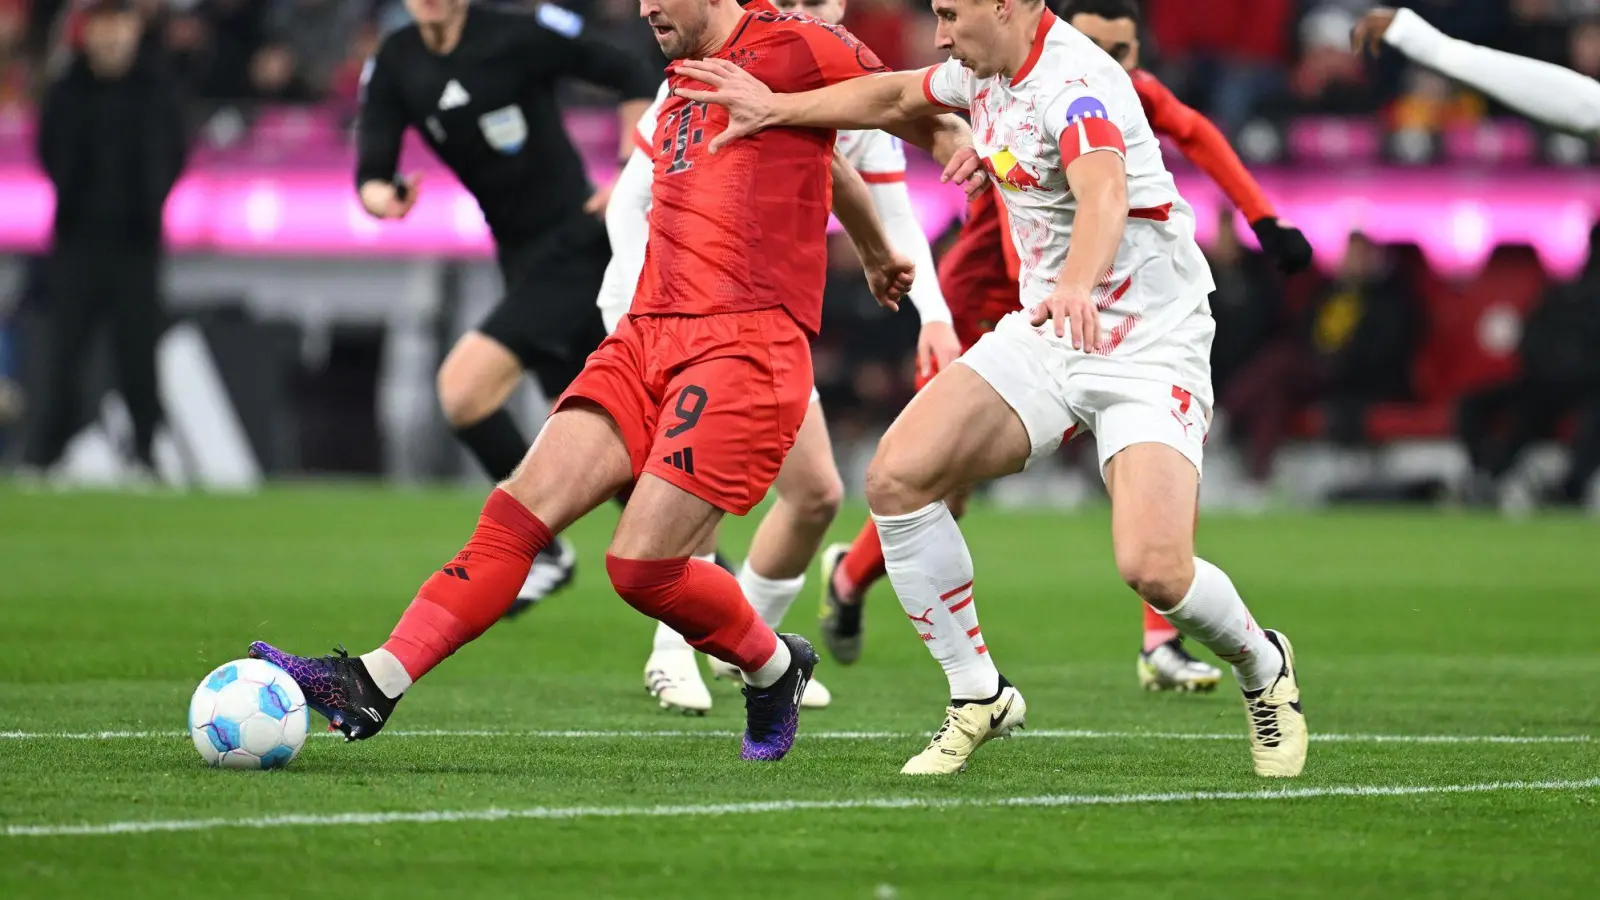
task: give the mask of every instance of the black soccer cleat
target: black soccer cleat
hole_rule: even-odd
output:
[[[309,706],[324,716],[351,741],[372,737],[382,729],[400,698],[389,699],[377,686],[359,658],[351,658],[341,645],[336,654],[319,658],[305,658],[286,653],[259,640],[250,646],[247,656],[266,661],[284,670],[301,689]]]
[[[835,588],[835,572],[849,551],[848,544],[836,544],[824,549],[821,560],[821,610],[819,628],[822,644],[839,665],[851,665],[858,661],[862,653],[864,597],[848,604]]]

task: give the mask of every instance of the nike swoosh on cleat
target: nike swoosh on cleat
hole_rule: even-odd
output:
[[[990,715],[990,730],[996,730],[1009,713],[1015,701],[1015,696],[1009,698],[1004,708],[997,714]]]

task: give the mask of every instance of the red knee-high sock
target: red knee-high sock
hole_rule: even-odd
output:
[[[554,540],[549,528],[508,493],[496,488],[487,499],[471,539],[452,561],[425,582],[382,648],[394,654],[413,680],[419,679],[449,655],[487,630],[509,609],[527,577],[534,557]]]
[[[1143,604],[1144,612],[1144,630],[1143,649],[1147,652],[1177,637],[1179,632],[1162,614],[1147,604]]]
[[[755,672],[771,659],[777,648],[777,635],[756,613],[741,592],[737,579],[713,563],[688,559],[646,560],[627,559],[607,554],[605,563],[615,591],[635,609],[668,625],[684,637],[696,649],[748,672]]]
[[[885,561],[878,532],[875,523],[869,517],[835,571],[835,588],[845,598],[860,598],[868,592],[874,583],[886,575]]]

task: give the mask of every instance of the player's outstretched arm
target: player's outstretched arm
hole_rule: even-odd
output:
[[[909,298],[917,310],[922,325],[917,348],[918,373],[927,378],[949,365],[961,352],[961,345],[953,329],[952,316],[938,281],[931,248],[913,207],[907,185],[903,179],[865,185],[890,245],[905,255],[917,271],[925,274],[912,288]]]
[[[1055,290],[1032,313],[1031,321],[1035,327],[1052,321],[1057,337],[1064,337],[1069,322],[1073,347],[1092,353],[1100,342],[1098,314],[1093,295],[1100,280],[1112,266],[1121,242],[1129,209],[1125,162],[1119,153],[1101,151],[1084,153],[1065,168],[1069,188],[1078,201],[1069,250]]]
[[[916,269],[907,258],[895,251],[874,209],[866,183],[836,148],[831,163],[833,179],[833,213],[849,236],[863,264],[869,285],[878,304],[898,312],[900,299],[910,291]]]
[[[692,101],[714,103],[728,108],[729,125],[709,146],[713,152],[730,141],[772,127],[786,126],[843,129],[890,129],[918,117],[935,115],[948,110],[933,103],[922,91],[922,72],[889,72],[854,78],[811,91],[789,94],[775,94],[764,84],[726,59],[680,60],[674,70],[710,86],[711,90],[677,88],[674,93]]]
[[[1600,137],[1600,82],[1563,67],[1479,46],[1446,36],[1409,9],[1379,8],[1368,13],[1357,25],[1353,33],[1354,48],[1376,53],[1380,44],[1388,44],[1415,61],[1482,92],[1509,107],[1560,130],[1586,137]]]

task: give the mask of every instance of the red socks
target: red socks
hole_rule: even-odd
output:
[[[777,648],[777,634],[761,620],[744,596],[736,579],[713,563],[690,559],[634,560],[607,555],[606,562],[611,581],[618,594],[635,609],[668,625],[684,637],[693,648],[752,673],[769,661]]]
[[[843,596],[858,600],[866,594],[873,584],[886,575],[885,563],[877,527],[873,520],[869,518],[835,571],[836,587]]]
[[[1144,630],[1143,651],[1148,652],[1178,636],[1179,632],[1163,615],[1147,604],[1142,604],[1144,611]]]
[[[425,582],[382,648],[393,654],[415,681],[461,647],[482,634],[510,608],[527,577],[534,557],[554,540],[549,528],[508,493],[496,488],[487,499],[471,539],[452,561]]]

